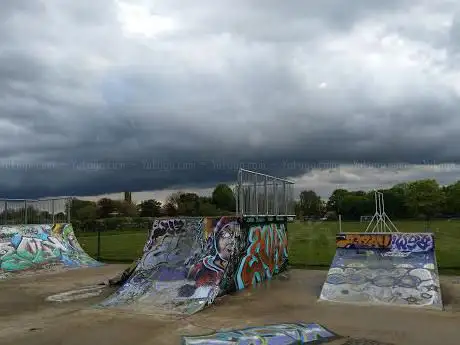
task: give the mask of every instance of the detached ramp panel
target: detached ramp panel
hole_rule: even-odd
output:
[[[337,250],[321,292],[320,300],[347,303],[356,303],[374,305],[386,305],[407,306],[437,309],[443,309],[440,284],[435,252],[435,244],[434,233],[343,233],[336,236],[336,242]]]
[[[17,274],[40,273],[46,271],[50,271],[99,266],[104,265],[89,256],[81,247],[76,238],[71,224],[55,224],[53,225],[32,225],[0,226],[0,279],[4,279]]]

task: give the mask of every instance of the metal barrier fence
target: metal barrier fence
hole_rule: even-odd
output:
[[[66,197],[64,198],[34,199],[0,199],[0,225],[36,224],[49,224],[70,222],[70,211],[72,198]]]
[[[259,215],[280,216],[295,216],[294,182],[284,179],[264,174],[243,169],[240,169],[238,173],[238,182],[236,188],[237,214],[244,216],[255,216]]]

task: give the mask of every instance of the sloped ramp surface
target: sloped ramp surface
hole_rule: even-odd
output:
[[[348,233],[337,235],[336,240],[337,250],[321,292],[320,299],[335,302],[410,306],[439,309],[443,309],[435,250],[435,242],[434,235],[429,233]]]
[[[48,271],[76,268],[99,266],[104,265],[93,259],[84,252],[76,238],[71,224],[56,224],[52,225],[32,225],[0,226],[0,280],[18,274],[33,274]]]
[[[120,289],[98,306],[103,307],[113,307],[123,309],[134,309],[139,312],[147,313],[163,311],[169,314],[192,314],[202,309],[207,305],[212,303],[217,296],[223,292],[224,279],[228,270],[235,270],[231,257],[237,252],[242,250],[236,244],[245,242],[237,238],[242,236],[239,219],[231,217],[223,217],[219,219],[202,218],[157,219],[154,223],[149,239],[145,245],[143,257],[139,261],[133,273]]]

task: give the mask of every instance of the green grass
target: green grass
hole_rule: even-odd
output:
[[[335,236],[339,229],[338,223],[328,221],[315,223],[305,222],[297,222],[288,224],[289,250],[289,263],[295,267],[305,267],[328,268],[335,253]],[[101,245],[100,260],[108,262],[131,262],[140,256],[147,237],[147,232],[133,229],[127,229],[122,231],[107,232],[101,235]],[[460,273],[460,221],[452,221],[442,220],[431,222],[430,227],[436,237],[436,250],[439,268],[444,273]],[[78,234],[79,241],[84,249],[93,257],[97,257],[97,233]],[[407,221],[403,222],[394,222],[401,232],[425,232],[425,222]],[[342,222],[342,232],[363,232],[367,224],[356,222]]]

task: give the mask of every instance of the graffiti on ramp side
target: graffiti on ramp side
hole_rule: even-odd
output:
[[[285,323],[258,327],[253,327],[237,330],[221,331],[209,335],[199,336],[186,336],[182,337],[182,345],[222,345],[245,344],[264,344],[268,345],[289,344],[315,344],[328,342],[341,337],[317,323]]]

